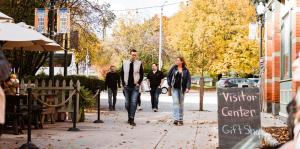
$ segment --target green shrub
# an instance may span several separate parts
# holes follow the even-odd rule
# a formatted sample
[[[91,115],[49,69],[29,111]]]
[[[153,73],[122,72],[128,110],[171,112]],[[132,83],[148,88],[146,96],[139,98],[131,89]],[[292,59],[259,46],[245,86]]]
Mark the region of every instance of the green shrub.
[[[88,89],[84,87],[81,87],[80,92],[79,109],[81,116],[80,115],[80,120],[78,121],[83,122],[84,122],[85,118],[85,114],[84,109],[88,108],[92,108],[95,104],[96,103],[94,98],[92,97],[94,96],[92,92]]]

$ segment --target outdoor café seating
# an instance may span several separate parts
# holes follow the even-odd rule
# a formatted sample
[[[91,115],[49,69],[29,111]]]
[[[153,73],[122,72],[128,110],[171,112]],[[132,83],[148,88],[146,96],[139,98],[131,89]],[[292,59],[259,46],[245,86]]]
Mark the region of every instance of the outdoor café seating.
[[[22,129],[24,129],[24,123],[26,119],[28,112],[27,114],[26,106],[21,104],[21,102],[23,102],[28,99],[26,95],[13,96],[15,95],[6,95],[6,121],[3,128],[4,129],[12,130],[14,134],[18,135],[18,134],[22,133]]]

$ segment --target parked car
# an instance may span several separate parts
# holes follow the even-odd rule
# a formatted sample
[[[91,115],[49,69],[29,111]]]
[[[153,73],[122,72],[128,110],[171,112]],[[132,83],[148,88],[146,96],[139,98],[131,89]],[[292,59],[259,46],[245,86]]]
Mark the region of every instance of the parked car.
[[[231,82],[238,85],[236,86],[240,88],[247,87],[256,87],[256,86],[255,82],[247,78],[233,78],[232,77]]]
[[[224,88],[225,87],[225,83],[226,79],[229,79],[227,78],[221,78],[218,82],[217,80],[216,87],[219,88]]]
[[[250,80],[254,82],[255,83],[255,87],[259,87],[260,86],[259,83],[260,83],[259,78],[247,78]]]
[[[217,83],[217,87],[220,88],[224,88],[229,87],[229,88],[233,87],[237,87],[239,86],[232,81],[235,81],[231,78],[221,78]]]
[[[194,84],[199,85],[199,83],[200,77],[192,77],[191,79],[191,83]]]
[[[237,87],[241,88],[246,87],[256,87],[256,83],[253,81],[249,79],[245,78],[221,78],[217,83],[217,87],[222,88],[229,87],[229,88],[233,87]]]
[[[150,86],[148,86],[147,79],[146,77],[145,77],[142,83],[143,87],[143,91],[146,92],[150,92]],[[162,94],[166,94],[168,91],[168,86],[169,88],[167,81],[167,80],[165,77],[164,80],[162,87]]]

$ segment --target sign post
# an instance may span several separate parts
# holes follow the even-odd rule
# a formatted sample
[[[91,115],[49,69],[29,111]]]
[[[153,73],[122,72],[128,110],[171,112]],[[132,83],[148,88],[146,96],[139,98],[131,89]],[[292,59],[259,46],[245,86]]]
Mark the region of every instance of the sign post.
[[[231,148],[238,143],[248,136],[255,133],[256,131],[260,130],[261,126],[260,111],[260,103],[259,88],[221,88],[217,90],[218,98],[218,119],[219,141],[219,145],[220,149],[226,149]]]

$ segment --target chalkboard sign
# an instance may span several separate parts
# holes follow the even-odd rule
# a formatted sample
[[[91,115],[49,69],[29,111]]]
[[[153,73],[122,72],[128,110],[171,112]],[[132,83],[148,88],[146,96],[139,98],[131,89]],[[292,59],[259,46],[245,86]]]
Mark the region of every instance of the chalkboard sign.
[[[260,111],[260,107],[259,88],[221,88],[217,90],[218,98],[218,119],[219,141],[219,145],[220,149],[229,149],[245,138],[261,128]]]

